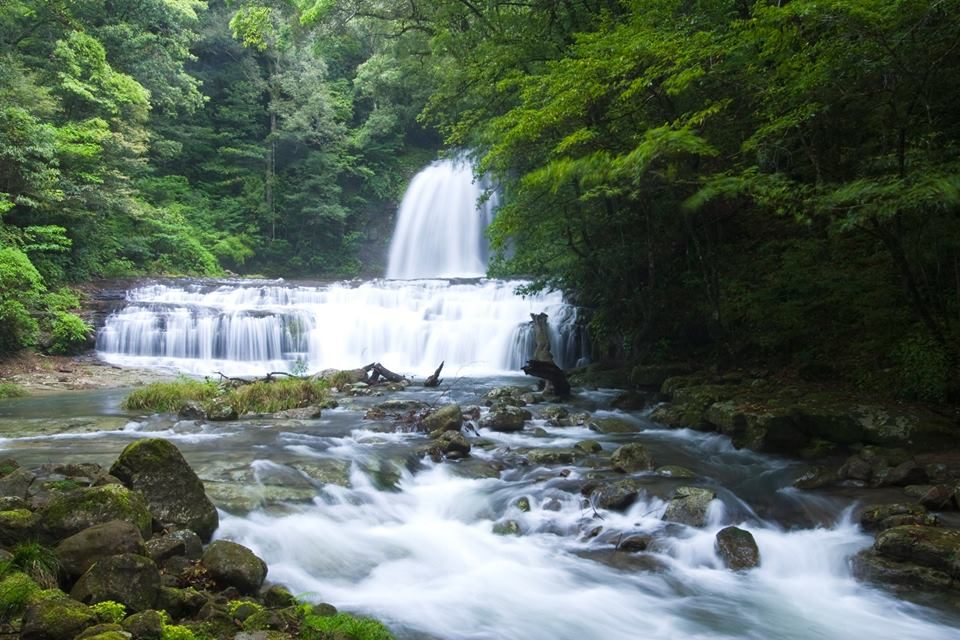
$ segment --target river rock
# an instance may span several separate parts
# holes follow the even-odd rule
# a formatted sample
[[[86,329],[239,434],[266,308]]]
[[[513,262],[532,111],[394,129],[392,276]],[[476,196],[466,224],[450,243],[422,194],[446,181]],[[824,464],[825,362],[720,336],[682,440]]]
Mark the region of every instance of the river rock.
[[[206,412],[200,402],[193,400],[189,400],[182,404],[177,413],[178,420],[190,420],[201,421],[206,420]]]
[[[709,506],[715,495],[713,491],[702,488],[685,486],[677,489],[673,497],[668,504],[662,519],[668,521],[675,522],[691,526],[699,527],[706,525],[706,518]]]
[[[425,448],[425,453],[431,457],[434,461],[439,462],[444,458],[451,459],[461,459],[468,456],[471,448],[470,444],[462,433],[458,431],[443,431],[435,440],[432,444]]]
[[[23,508],[0,511],[0,544],[12,547],[17,544],[36,537],[36,528],[39,519],[31,510]]]
[[[21,640],[72,640],[84,630],[98,622],[96,614],[87,606],[64,595],[60,597],[45,599],[28,606],[23,617],[20,635]]]
[[[895,560],[908,562],[940,571],[955,579],[960,578],[960,530],[916,525],[908,525],[890,528],[878,534],[873,547],[882,556]]]
[[[634,424],[626,420],[618,418],[596,418],[591,420],[588,426],[591,430],[604,434],[636,433],[640,429]]]
[[[733,526],[728,526],[718,532],[715,541],[715,548],[727,567],[735,571],[753,568],[759,564],[760,559],[759,550],[755,540],[750,532]]]
[[[936,523],[936,518],[927,514],[926,510],[922,505],[897,503],[891,504],[879,505],[865,509],[861,514],[860,523],[864,530],[871,531],[881,531],[895,527],[912,524],[923,525]]]
[[[202,543],[198,535],[188,529],[171,532],[163,536],[146,541],[145,546],[145,553],[160,566],[170,558],[181,556],[188,559],[195,560],[200,558],[202,554]]]
[[[621,540],[617,547],[618,550],[633,553],[646,551],[650,546],[653,540],[652,536],[644,535],[632,535]]]
[[[211,543],[204,552],[201,561],[211,577],[221,589],[232,587],[245,594],[252,595],[256,593],[265,580],[267,569],[267,564],[249,549],[239,544],[224,540],[218,540]]]
[[[936,485],[911,485],[905,487],[905,493],[909,496],[916,498],[919,503],[928,509],[939,511],[957,509],[957,504],[954,499],[955,493],[955,488],[951,486],[942,484]]]
[[[118,484],[109,484],[104,486],[85,488],[55,495],[40,513],[40,527],[51,540],[60,540],[95,525],[120,520],[134,524],[144,537],[149,536],[151,529],[151,515],[143,496],[138,492]]]
[[[487,428],[494,431],[505,432],[521,431],[526,420],[530,420],[532,416],[529,411],[513,406],[506,406],[493,409],[479,421],[480,428]]]
[[[495,523],[492,529],[492,532],[497,535],[520,535],[521,531],[520,524],[515,520],[510,519]]]
[[[598,453],[602,451],[602,446],[598,441],[591,439],[583,440],[573,445],[573,448],[584,453]]]
[[[160,640],[163,635],[164,622],[161,613],[155,610],[146,610],[129,616],[122,621],[122,629],[126,632],[131,635],[133,640]]]
[[[614,469],[620,471],[627,473],[633,473],[639,471],[648,471],[653,469],[655,465],[653,460],[645,446],[639,443],[629,443],[618,448],[614,452],[611,458],[611,464]]]
[[[913,460],[909,460],[892,467],[887,467],[880,469],[873,474],[871,482],[873,486],[877,487],[884,486],[906,486],[912,484],[923,484],[929,480],[924,469]]]
[[[854,556],[851,563],[854,576],[862,580],[913,590],[918,589],[940,591],[950,588],[958,584],[950,575],[940,571],[908,562],[899,561],[882,556],[873,549],[868,549]]]
[[[350,487],[350,479],[351,463],[347,460],[331,459],[312,460],[292,462],[290,466],[314,481],[323,484],[332,484],[344,487]]]
[[[31,486],[36,479],[35,474],[28,470],[19,467],[14,468],[0,479],[0,495],[7,496],[13,496],[26,499]]]
[[[642,486],[636,479],[626,478],[618,481],[607,482],[595,487],[590,493],[591,499],[598,508],[613,510],[624,510],[634,502]]]
[[[436,410],[423,419],[422,423],[425,430],[431,433],[432,437],[435,433],[438,437],[441,433],[448,431],[459,431],[463,424],[463,416],[461,408],[458,404],[449,404]]]
[[[670,478],[679,479],[692,479],[697,477],[697,474],[691,470],[685,467],[677,465],[664,465],[666,466],[657,467],[655,471],[657,475]]]
[[[72,578],[79,577],[100,560],[110,556],[127,553],[145,555],[144,541],[140,531],[133,523],[117,520],[90,527],[61,541],[54,550],[64,572]]]
[[[120,624],[112,623],[101,623],[88,628],[76,636],[75,640],[130,640],[129,634],[125,632]]]
[[[205,541],[209,540],[220,523],[216,509],[205,493],[203,484],[175,446],[168,441],[160,439],[144,439],[132,443],[125,448],[111,468],[110,473],[118,478],[127,486],[143,494],[154,517],[166,526],[191,529]]]
[[[531,464],[539,465],[572,464],[578,456],[578,452],[572,449],[562,448],[544,448],[540,449],[532,449],[526,453],[526,457]]]
[[[628,391],[619,395],[612,401],[611,406],[614,408],[626,411],[636,411],[645,409],[651,398],[650,394],[636,391]]]
[[[134,554],[120,554],[99,560],[85,573],[79,579],[69,594],[76,600],[89,604],[110,600],[124,604],[129,611],[136,612],[154,608],[161,584],[160,573],[155,563],[147,557]]]
[[[273,417],[277,419],[306,420],[310,420],[319,419],[322,414],[322,407],[312,405],[311,406],[288,409],[274,413]]]
[[[212,421],[230,421],[237,420],[239,416],[238,412],[234,406],[230,405],[226,399],[222,398],[214,398],[207,406],[207,420]]]

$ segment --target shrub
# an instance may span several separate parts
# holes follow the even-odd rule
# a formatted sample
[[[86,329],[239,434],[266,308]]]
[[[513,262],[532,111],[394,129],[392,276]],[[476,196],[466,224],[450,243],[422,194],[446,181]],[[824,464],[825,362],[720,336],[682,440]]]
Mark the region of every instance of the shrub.
[[[91,608],[102,623],[115,624],[119,624],[126,616],[126,607],[122,603],[106,600],[91,605]]]
[[[49,352],[60,354],[71,354],[80,351],[85,347],[92,331],[92,327],[78,316],[71,313],[61,311],[56,313],[51,330],[51,342],[49,348]]]
[[[332,616],[321,616],[309,615],[305,616],[300,635],[303,640],[325,640],[327,634],[340,633],[356,640],[393,640],[393,636],[383,624],[373,619],[357,617],[347,614],[339,613]]]
[[[0,399],[22,397],[28,395],[25,389],[23,389],[20,385],[13,383],[0,383]]]
[[[241,414],[249,412],[262,413],[270,413],[317,404],[327,398],[327,385],[325,381],[293,378],[286,378],[272,381],[259,381],[237,387],[227,394],[225,401]]]
[[[899,380],[899,391],[905,398],[934,402],[941,402],[945,400],[950,382],[951,369],[949,356],[944,349],[931,338],[921,333],[915,333],[908,336],[898,344],[893,353]]]
[[[25,253],[12,247],[0,248],[0,353],[13,351],[35,344],[38,333],[38,325],[31,313],[37,306],[44,289],[42,278]]]

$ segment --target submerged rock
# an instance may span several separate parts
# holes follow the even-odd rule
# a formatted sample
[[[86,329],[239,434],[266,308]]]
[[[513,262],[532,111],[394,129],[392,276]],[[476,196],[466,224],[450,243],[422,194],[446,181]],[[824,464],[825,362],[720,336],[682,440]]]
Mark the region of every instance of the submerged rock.
[[[191,529],[205,541],[210,539],[219,525],[219,517],[213,504],[207,497],[202,483],[175,445],[163,439],[144,439],[132,443],[125,448],[111,468],[110,473],[118,478],[127,486],[143,494],[154,517],[166,526]]]
[[[691,470],[685,467],[677,465],[664,465],[656,468],[655,472],[659,475],[665,477],[679,479],[692,479],[697,477],[697,474]]]
[[[715,493],[707,489],[695,487],[679,487],[668,504],[662,519],[690,526],[700,527],[706,525],[706,518],[710,503],[715,497]]]
[[[760,561],[759,549],[754,538],[750,532],[733,526],[728,526],[717,533],[714,546],[728,568],[737,571],[756,567]]]
[[[565,464],[571,464],[581,454],[573,449],[557,448],[544,448],[542,449],[534,449],[527,452],[526,456],[531,464],[540,465]]]
[[[858,554],[852,558],[852,568],[854,576],[862,580],[913,590],[918,589],[937,591],[951,588],[958,583],[945,572],[908,562],[900,561],[883,556],[873,549],[869,549]]]
[[[492,532],[497,535],[520,535],[521,531],[520,524],[515,520],[505,520],[500,522],[495,523],[493,527]]]
[[[425,448],[424,452],[437,462],[443,459],[461,459],[468,456],[471,448],[470,444],[464,435],[459,431],[444,431],[437,437],[433,443]]]
[[[640,431],[638,427],[629,421],[618,418],[602,418],[598,419],[593,419],[588,425],[591,430],[604,434],[633,433]]]
[[[627,473],[652,470],[655,466],[654,461],[644,445],[637,443],[629,443],[618,448],[614,452],[611,458],[611,464],[614,469]]]
[[[590,496],[596,507],[611,510],[623,510],[630,506],[635,500],[642,486],[637,480],[630,478],[609,482],[597,486],[590,492]]]

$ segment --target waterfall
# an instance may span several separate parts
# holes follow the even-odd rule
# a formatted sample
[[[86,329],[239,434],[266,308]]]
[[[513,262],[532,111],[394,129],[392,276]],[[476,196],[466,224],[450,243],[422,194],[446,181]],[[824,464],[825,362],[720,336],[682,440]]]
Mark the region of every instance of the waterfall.
[[[397,223],[390,249],[387,276],[391,279],[405,279],[443,277],[477,277],[485,274],[487,268],[488,248],[484,233],[492,218],[496,195],[492,196],[484,202],[479,201],[490,185],[483,181],[475,182],[471,164],[463,158],[434,162],[415,176],[403,197],[397,217]]]
[[[524,282],[479,279],[485,273],[488,254],[484,231],[492,216],[495,196],[477,204],[488,185],[474,181],[471,165],[463,158],[433,162],[413,179],[403,199],[390,254],[387,280],[319,285],[297,285],[278,282],[236,281],[213,283],[185,282],[144,286],[127,292],[125,307],[108,317],[96,340],[100,356],[113,364],[172,368],[194,374],[259,375],[269,371],[289,371],[305,365],[310,372],[331,368],[355,368],[376,360],[403,374],[426,374],[444,360],[446,375],[516,372],[535,350],[529,314],[545,312],[549,317],[552,351],[559,366],[572,368],[583,354],[585,338],[575,310],[556,292],[520,297],[514,291]]]
[[[444,360],[450,375],[467,372],[478,374],[517,370],[532,353],[531,313],[545,311],[550,317],[554,353],[560,366],[573,366],[578,356],[576,311],[557,292],[520,298],[514,292],[520,281],[463,280],[381,281],[306,286],[272,282],[173,283],[146,286],[128,291],[126,306],[108,317],[98,335],[97,348],[102,358],[117,365],[167,367],[198,374],[221,371],[230,375],[255,375],[274,370],[291,370],[299,360],[312,372],[328,368],[354,368],[377,359],[398,372],[424,374]]]

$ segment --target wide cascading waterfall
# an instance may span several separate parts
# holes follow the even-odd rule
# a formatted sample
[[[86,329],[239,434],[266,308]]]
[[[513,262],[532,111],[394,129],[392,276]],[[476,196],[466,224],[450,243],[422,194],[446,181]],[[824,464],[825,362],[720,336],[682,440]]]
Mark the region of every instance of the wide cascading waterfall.
[[[255,375],[278,370],[291,370],[299,360],[310,370],[358,367],[376,359],[399,372],[424,374],[446,360],[448,372],[488,373],[518,369],[531,352],[530,313],[545,311],[550,317],[554,352],[560,365],[574,365],[578,356],[576,313],[557,292],[521,298],[513,293],[518,282],[482,280],[464,281],[427,280],[423,281],[376,281],[308,286],[279,283],[158,284],[130,290],[125,307],[108,317],[98,336],[97,347],[102,358],[116,364],[135,366],[162,366],[200,375],[218,371],[231,375]]]
[[[393,279],[405,279],[443,277],[476,277],[484,275],[487,269],[488,247],[483,233],[492,219],[496,200],[495,193],[483,202],[482,197],[489,186],[482,181],[475,181],[471,164],[463,158],[437,161],[417,174],[406,191],[397,215],[397,223],[390,249],[387,277]]]
[[[520,297],[514,291],[524,282],[481,279],[487,268],[488,248],[483,234],[492,217],[497,196],[482,197],[490,186],[474,179],[471,164],[463,157],[431,163],[414,178],[404,196],[390,253],[388,279],[312,286],[245,281],[158,284],[135,289],[127,293],[127,306],[109,317],[98,334],[97,347],[102,358],[115,364],[166,367],[197,374],[258,375],[271,371],[288,371],[305,366],[308,371],[359,367],[375,360],[398,372],[424,374],[444,360],[448,375],[468,372],[474,375],[518,370],[535,349],[529,314],[546,312],[549,318],[553,354],[559,366],[573,367],[584,352],[585,337],[575,310],[558,292]]]

